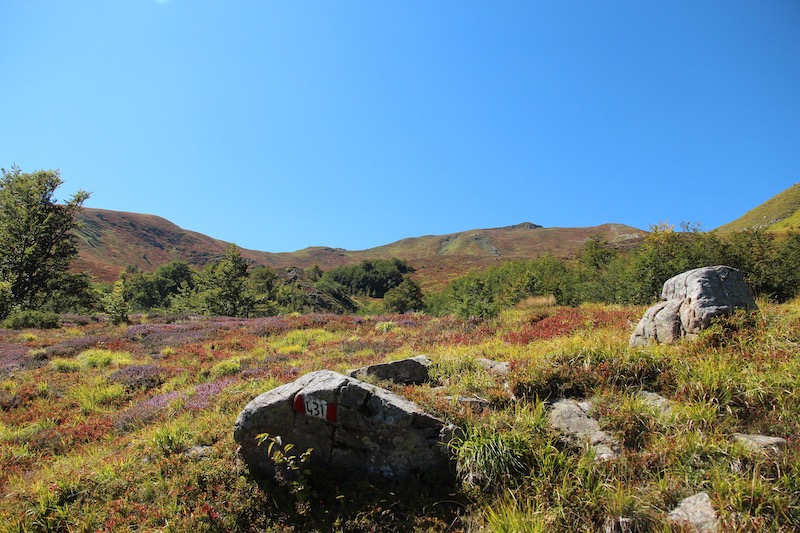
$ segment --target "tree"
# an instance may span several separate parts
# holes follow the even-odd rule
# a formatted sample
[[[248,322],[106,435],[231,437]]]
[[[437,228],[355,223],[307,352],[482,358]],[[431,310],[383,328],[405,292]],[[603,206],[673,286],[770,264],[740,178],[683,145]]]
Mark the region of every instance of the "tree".
[[[129,320],[128,311],[129,313],[129,306],[125,300],[126,280],[125,272],[123,270],[114,285],[111,293],[107,295],[103,298],[103,305],[104,309],[108,315],[111,322],[116,325],[127,323]]]
[[[400,285],[387,291],[384,297],[384,304],[388,310],[399,313],[404,313],[410,311],[418,311],[424,308],[423,298],[420,286],[413,279],[407,278]]]
[[[210,315],[237,317],[248,317],[252,309],[252,300],[247,292],[248,266],[246,261],[241,255],[237,246],[231,243],[227,249],[223,258],[218,262],[206,268],[202,276],[202,287],[201,297],[205,308]]]
[[[0,180],[0,281],[8,283],[10,288],[12,304],[23,309],[31,309],[40,306],[46,298],[50,283],[66,272],[70,262],[77,254],[77,246],[72,232],[77,226],[75,217],[90,194],[84,191],[77,191],[65,204],[58,204],[54,196],[56,189],[63,183],[58,170],[42,170],[31,173],[24,173],[14,165],[9,172],[3,168]]]

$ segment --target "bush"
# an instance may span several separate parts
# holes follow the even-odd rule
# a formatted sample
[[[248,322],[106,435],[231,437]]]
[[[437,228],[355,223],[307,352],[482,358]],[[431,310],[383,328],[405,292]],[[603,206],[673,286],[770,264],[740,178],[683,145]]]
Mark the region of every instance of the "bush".
[[[8,318],[3,321],[3,326],[7,328],[14,329],[34,328],[39,329],[52,329],[60,327],[61,323],[60,316],[52,312],[45,312],[33,310],[26,310],[11,314]]]

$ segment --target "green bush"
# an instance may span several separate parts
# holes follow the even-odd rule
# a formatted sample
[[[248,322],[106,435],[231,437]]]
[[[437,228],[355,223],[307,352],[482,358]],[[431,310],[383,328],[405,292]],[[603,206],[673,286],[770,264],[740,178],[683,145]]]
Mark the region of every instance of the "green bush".
[[[25,310],[13,313],[7,318],[2,323],[4,327],[12,329],[23,329],[27,328],[46,329],[51,329],[61,327],[61,320],[58,314],[51,312],[46,312],[34,310]]]

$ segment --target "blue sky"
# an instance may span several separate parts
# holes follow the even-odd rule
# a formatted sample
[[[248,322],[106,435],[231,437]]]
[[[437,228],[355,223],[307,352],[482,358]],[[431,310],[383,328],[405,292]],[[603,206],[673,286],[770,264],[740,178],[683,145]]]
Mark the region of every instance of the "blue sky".
[[[93,192],[86,206],[159,215],[181,226],[252,249],[277,252],[319,245],[358,250],[408,237],[531,222],[550,227],[592,226],[614,221],[645,229],[656,222],[699,222],[708,230],[728,222],[800,180],[800,1],[692,1],[378,0],[374,1],[160,0],[0,0],[0,166],[18,165],[25,171],[59,168],[65,182],[61,198],[79,188]]]

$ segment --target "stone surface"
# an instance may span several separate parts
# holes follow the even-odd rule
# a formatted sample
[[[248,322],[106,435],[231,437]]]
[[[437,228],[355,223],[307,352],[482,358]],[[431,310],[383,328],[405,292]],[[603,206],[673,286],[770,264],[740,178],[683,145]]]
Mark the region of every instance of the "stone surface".
[[[757,310],[758,308],[739,270],[725,266],[713,266],[700,268],[688,271],[669,279],[664,284],[661,297],[663,301],[648,309],[637,326],[630,340],[630,346],[642,346],[654,343],[673,343],[685,337],[692,337],[709,326],[714,318],[731,314],[737,309]]]
[[[590,402],[580,402],[570,399],[562,399],[552,405],[549,415],[551,426],[562,433],[567,441],[574,445],[584,445],[593,449],[598,460],[604,460],[616,457],[620,446],[619,440],[602,430],[597,421],[588,415],[591,406]]]
[[[757,452],[763,452],[769,455],[778,456],[782,454],[787,444],[786,439],[782,438],[756,434],[745,434],[737,433],[732,435],[734,439],[748,448]]]
[[[272,476],[275,472],[275,464],[268,455],[267,444],[257,446],[257,435],[266,433],[273,437],[280,436],[282,444],[293,443],[292,453],[298,456],[309,448],[313,449],[310,458],[312,472],[346,476],[363,475],[397,479],[414,478],[432,482],[445,481],[451,478],[450,458],[447,445],[452,435],[453,427],[424,412],[415,404],[391,392],[329,370],[323,370],[308,374],[295,381],[269,391],[252,400],[239,415],[234,426],[234,439],[240,445],[239,454],[255,476]]]
[[[370,376],[380,379],[402,384],[421,384],[429,381],[429,368],[431,361],[428,357],[421,355],[412,358],[366,366],[361,368],[349,371],[346,375],[356,378],[361,378],[365,376]]]
[[[510,369],[510,365],[508,361],[503,362],[495,361],[486,358],[480,357],[476,359],[476,360],[481,367],[490,372],[500,376],[504,376],[509,373]]]
[[[211,456],[213,452],[213,448],[209,446],[203,446],[197,445],[189,448],[183,453],[188,457],[194,459],[200,459]]]
[[[645,403],[658,411],[662,414],[668,413],[671,409],[671,404],[670,400],[656,393],[642,390],[638,393],[638,397]]]
[[[670,512],[668,516],[669,521],[702,533],[712,533],[718,531],[719,526],[716,512],[712,505],[711,500],[707,493],[702,492],[681,501],[677,508]]]

